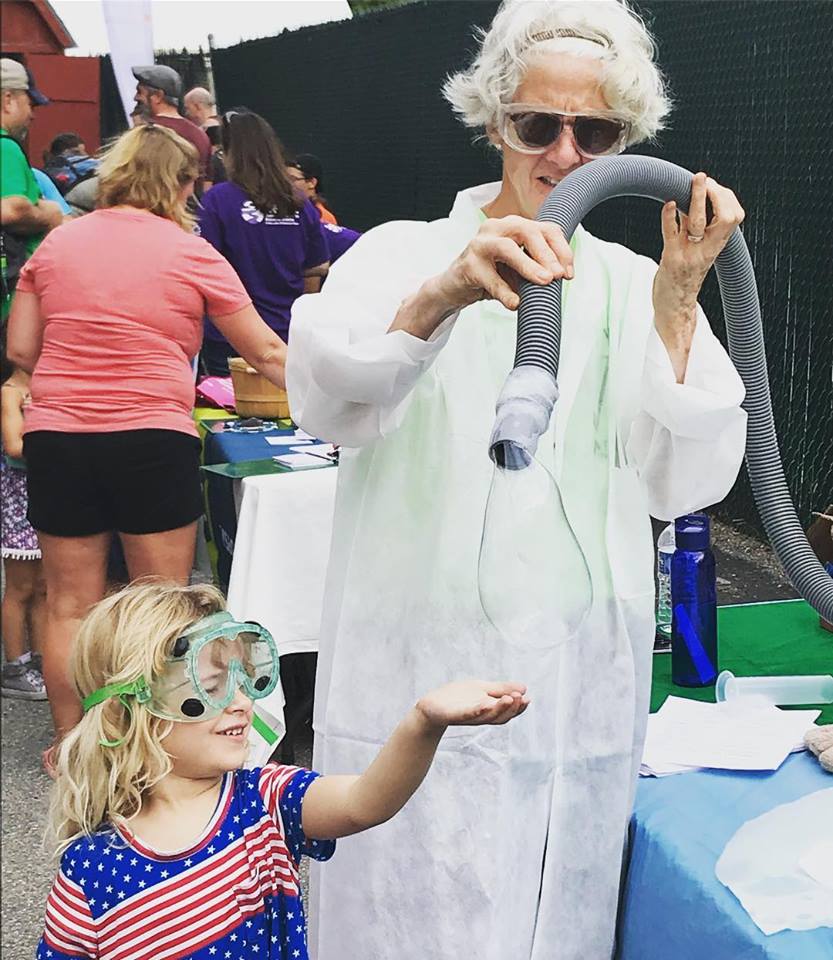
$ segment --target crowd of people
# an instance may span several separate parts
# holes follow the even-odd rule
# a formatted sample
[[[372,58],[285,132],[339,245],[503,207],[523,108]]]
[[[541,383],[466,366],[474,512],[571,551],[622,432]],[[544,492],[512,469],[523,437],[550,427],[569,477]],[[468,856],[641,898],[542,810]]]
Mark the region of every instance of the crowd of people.
[[[503,159],[501,181],[463,190],[444,220],[380,225],[361,238],[337,224],[324,196],[322,164],[308,153],[287,158],[268,120],[241,106],[220,112],[207,88],[184,91],[178,73],[163,65],[139,67],[132,128],[91,159],[72,133],[54,139],[42,172],[58,193],[49,200],[20,146],[35,107],[47,104],[23,65],[2,59],[2,186],[4,257],[3,499],[15,508],[3,514],[5,695],[48,697],[56,733],[43,764],[56,780],[49,825],[62,862],[49,901],[38,957],[154,957],[161,942],[176,955],[307,957],[298,868],[301,855],[330,859],[336,838],[360,833],[314,881],[318,960],[477,956],[606,960],[612,955],[623,847],[646,723],[654,624],[650,514],[670,518],[722,499],[737,475],[746,437],[742,384],[697,303],[702,280],[744,213],[731,191],[699,172],[687,213],[664,205],[660,265],[578,230],[569,244],[558,227],[534,219],[552,187],[575,169],[655,136],[670,108],[650,33],[623,0],[592,4],[504,0],[470,67],[448,78],[443,93],[465,125],[482,130]],[[234,354],[288,392],[294,419],[304,430],[343,446],[329,576],[323,612],[315,709],[315,764],[325,775],[278,765],[243,770],[254,703],[277,685],[279,657],[267,629],[232,619],[216,589],[188,585],[201,506],[198,439],[192,418],[195,371],[224,376]],[[557,481],[592,588],[579,621],[559,610],[545,637],[502,636],[483,614],[477,563],[492,474],[487,451],[495,404],[512,366],[520,284],[565,284],[559,414],[542,437],[537,455]],[[130,585],[108,596],[108,552],[114,535],[122,544]],[[434,762],[434,770],[412,803],[383,832],[368,829],[398,814]],[[529,402],[553,406],[539,377]],[[560,529],[541,549],[556,556],[565,546]]]
[[[292,303],[300,294],[317,290],[331,263],[360,235],[337,225],[316,191],[321,163],[309,154],[287,164],[275,133],[264,119],[242,107],[219,116],[209,91],[196,87],[183,97],[180,75],[165,65],[133,68],[137,83],[132,128],[97,156],[90,156],[81,137],[71,131],[54,137],[40,167],[31,167],[22,147],[35,107],[48,104],[21,63],[3,59],[3,233],[7,262],[4,274],[3,498],[9,507],[3,528],[5,651],[3,695],[44,700],[47,686],[58,738],[81,716],[66,673],[71,640],[80,616],[106,589],[111,538],[117,533],[130,578],[151,574],[182,580],[190,573],[197,518],[202,514],[196,434],[190,413],[193,397],[192,361],[206,374],[229,376],[227,357],[239,354],[280,385]],[[75,474],[64,473],[62,497],[44,485],[57,464],[75,463]],[[104,489],[106,466],[129,450],[132,460],[117,471],[121,486]],[[301,162],[317,164],[318,178],[296,182]],[[151,498],[154,516],[126,516],[129,503],[138,508]],[[151,284],[146,270],[123,272],[123,263],[155,264]],[[123,304],[118,323],[104,323],[114,303]],[[16,299],[16,317],[6,344],[6,317]],[[159,489],[146,486],[150,475],[156,475]],[[50,504],[64,519],[45,515]]]

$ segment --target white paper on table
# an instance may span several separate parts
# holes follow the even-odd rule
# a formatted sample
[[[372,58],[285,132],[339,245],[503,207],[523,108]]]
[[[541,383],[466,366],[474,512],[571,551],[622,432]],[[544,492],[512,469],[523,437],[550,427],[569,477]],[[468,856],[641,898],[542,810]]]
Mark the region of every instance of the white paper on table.
[[[311,443],[311,439],[301,438],[295,435],[282,435],[280,436],[272,436],[264,438],[270,445],[281,446],[286,446],[301,443]]]
[[[290,451],[305,453],[311,456],[316,456],[326,460],[332,463],[332,456],[335,452],[335,446],[331,443],[316,443],[305,446],[296,446],[290,447]]]
[[[739,770],[776,770],[794,749],[821,713],[817,710],[801,711],[783,711],[761,699],[749,698],[712,704],[675,697],[668,697],[660,710],[649,718],[642,764],[642,771],[660,775],[682,772],[687,768],[709,768]]]
[[[672,775],[689,772],[696,772],[709,768],[682,764],[678,764],[667,762],[657,763],[656,769],[642,762],[639,771],[639,776],[660,778]],[[802,735],[802,738],[794,744],[791,753],[804,752],[807,748]]]
[[[295,429],[295,436],[298,441],[309,440],[313,440],[317,439],[300,428]]]
[[[659,778],[676,774],[690,772],[695,772],[705,769],[701,767],[679,764],[667,763],[657,764],[655,768],[646,764],[643,762],[640,767],[639,774],[646,777],[655,777]]]
[[[272,459],[281,465],[290,467],[294,469],[312,467],[321,467],[325,466],[325,461],[320,457],[312,456],[305,453],[288,453],[286,454],[276,455]]]
[[[833,840],[821,840],[805,852],[798,860],[799,867],[813,879],[824,886],[833,890]],[[833,816],[833,807],[830,814]]]

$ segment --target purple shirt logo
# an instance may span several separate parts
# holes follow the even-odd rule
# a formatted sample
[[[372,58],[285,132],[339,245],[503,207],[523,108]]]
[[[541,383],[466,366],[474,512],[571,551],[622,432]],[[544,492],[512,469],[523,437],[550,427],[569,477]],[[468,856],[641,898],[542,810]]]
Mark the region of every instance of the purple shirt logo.
[[[288,225],[299,226],[299,216],[297,212],[294,216],[281,217],[273,209],[265,214],[253,204],[252,200],[246,200],[241,207],[241,218],[248,223],[258,223],[265,222],[266,225]]]
[[[251,223],[259,223],[263,221],[266,215],[260,210],[248,199],[241,207],[241,216],[244,221]]]

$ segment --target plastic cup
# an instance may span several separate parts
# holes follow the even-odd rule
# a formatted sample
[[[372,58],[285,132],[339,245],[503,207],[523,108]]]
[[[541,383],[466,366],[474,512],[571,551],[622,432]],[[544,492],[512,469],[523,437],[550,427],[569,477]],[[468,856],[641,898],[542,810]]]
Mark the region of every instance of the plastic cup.
[[[778,706],[808,704],[829,703],[833,702],[833,675],[799,676],[735,677],[729,670],[723,670],[718,677],[715,686],[716,702],[722,702],[752,696],[763,697],[771,703]]]

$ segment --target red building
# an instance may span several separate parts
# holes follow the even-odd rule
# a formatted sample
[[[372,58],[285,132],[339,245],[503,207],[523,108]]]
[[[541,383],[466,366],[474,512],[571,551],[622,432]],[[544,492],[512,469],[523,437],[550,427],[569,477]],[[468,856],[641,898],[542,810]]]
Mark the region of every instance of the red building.
[[[43,152],[57,133],[71,131],[80,134],[90,154],[98,149],[100,141],[100,66],[98,57],[67,57],[64,50],[77,46],[48,0],[1,0],[0,5],[0,54],[23,62],[34,74],[38,88],[51,100],[51,105],[37,109],[29,134],[27,148],[30,161],[34,166],[41,166]]]

